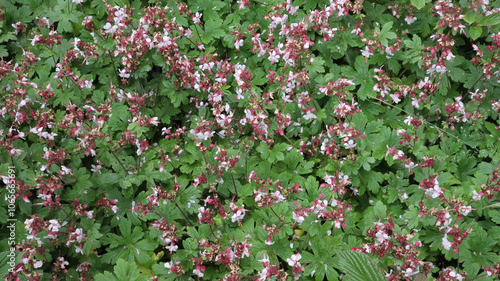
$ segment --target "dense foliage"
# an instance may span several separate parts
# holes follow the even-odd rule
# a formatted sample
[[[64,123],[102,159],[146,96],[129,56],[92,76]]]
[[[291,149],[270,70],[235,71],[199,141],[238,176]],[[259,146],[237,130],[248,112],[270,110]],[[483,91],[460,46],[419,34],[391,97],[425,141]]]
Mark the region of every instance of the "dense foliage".
[[[96,0],[10,0],[0,4],[0,116],[0,169],[6,188],[1,190],[0,220],[2,224],[0,273],[8,280],[339,280],[410,280],[498,280],[500,272],[499,150],[500,130],[500,3],[486,0],[435,1],[291,0],[186,1]]]

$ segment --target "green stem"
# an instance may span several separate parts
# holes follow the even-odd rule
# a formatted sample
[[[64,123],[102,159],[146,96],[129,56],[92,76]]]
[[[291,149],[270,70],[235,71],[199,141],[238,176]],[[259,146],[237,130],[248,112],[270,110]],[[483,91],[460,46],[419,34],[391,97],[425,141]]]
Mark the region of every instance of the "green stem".
[[[176,202],[175,205],[179,210],[184,217],[187,222],[192,226],[194,226],[191,222],[187,216],[179,206]]]
[[[107,51],[106,51],[111,60],[114,71],[117,78],[120,77],[117,71],[117,69],[115,65],[115,63],[111,54],[109,50]]]
[[[234,191],[237,198],[238,196],[238,194],[237,189],[235,183],[234,175],[231,173],[231,175],[233,183]]]
[[[277,214],[272,207],[271,205],[270,208],[270,209],[274,215],[278,218],[281,224],[278,228],[281,228],[284,224],[284,219],[278,216]]]

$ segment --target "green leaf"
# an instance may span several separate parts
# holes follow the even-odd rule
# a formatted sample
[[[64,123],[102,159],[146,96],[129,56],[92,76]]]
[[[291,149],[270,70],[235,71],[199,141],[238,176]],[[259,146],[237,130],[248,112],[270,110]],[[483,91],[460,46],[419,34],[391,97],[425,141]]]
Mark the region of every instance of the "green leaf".
[[[100,231],[101,224],[97,223],[93,223],[91,229],[90,229],[86,232],[88,237],[86,242],[85,243],[83,248],[84,254],[89,255],[87,254],[93,253],[93,249],[98,249],[101,245],[100,239],[103,235]]]
[[[338,254],[339,260],[338,266],[346,274],[343,279],[345,281],[364,281],[368,280],[373,281],[387,281],[387,279],[382,272],[381,268],[379,268],[375,261],[366,254],[358,252],[350,251],[343,251]]]
[[[111,273],[107,271],[106,272],[97,274],[95,277],[95,280],[98,281],[117,281],[118,279]]]
[[[405,44],[407,48],[411,49],[411,51],[407,52],[404,57],[403,64],[405,64],[409,62],[412,63],[419,63],[419,68],[421,65],[421,53],[424,47],[421,38],[417,35],[416,34],[412,36],[412,40],[406,39],[408,40],[404,40],[404,44]]]
[[[194,1],[194,4],[191,4],[199,9],[199,11],[203,11],[207,10],[205,13],[206,16],[210,10],[217,11],[218,11],[222,8],[227,5],[227,4],[222,1],[214,0],[208,0],[210,1],[202,0],[201,0]]]
[[[215,18],[211,18],[205,22],[205,30],[206,34],[203,38],[208,42],[212,40],[214,39],[212,38],[219,38],[225,35],[225,32],[223,28],[220,28],[223,22],[222,18],[216,17]]]
[[[375,216],[378,217],[385,217],[386,215],[387,210],[387,206],[384,205],[381,201],[377,201],[375,205],[374,206],[374,211],[373,211]]]
[[[493,13],[479,20],[478,23],[481,26],[492,26],[500,24],[500,13]]]
[[[439,78],[438,84],[439,82],[438,89],[438,93],[443,96],[446,96],[448,93],[451,85],[447,73],[444,73],[440,80]]]
[[[478,14],[472,13],[469,14],[462,19],[468,23],[468,24],[472,24],[474,21],[477,15]]]
[[[482,76],[483,73],[480,67],[479,69],[473,66],[469,66],[467,78],[468,78],[467,82],[463,85],[465,88],[469,88],[476,84]]]
[[[6,42],[10,40],[15,40],[17,37],[11,32],[7,32],[9,33],[3,34],[0,36],[0,43]],[[0,29],[0,33],[1,35],[1,31]]]
[[[363,172],[359,174],[362,176],[361,181],[361,183],[365,183],[368,188],[368,190],[376,194],[379,192],[380,187],[380,183],[383,182],[384,178],[382,173],[373,171],[365,172],[364,170]]]
[[[418,226],[419,222],[419,217],[420,211],[417,207],[413,206],[410,206],[408,211],[405,212],[404,217],[408,222],[408,227],[410,228],[414,228]]]
[[[279,161],[283,161],[285,158],[284,153],[283,153],[290,145],[287,143],[281,143],[276,145],[275,145],[269,153],[268,161],[271,163],[277,160]]]
[[[20,262],[23,254],[22,253],[17,251],[11,252],[10,249],[8,251],[4,251],[0,252],[0,276],[4,276],[8,274],[9,270],[13,268],[14,267],[9,264],[11,262],[12,254],[13,253],[15,257],[15,262],[16,264]],[[6,240],[4,245],[8,245]]]
[[[140,277],[140,272],[135,263],[129,263],[122,259],[119,259],[116,266],[114,267],[114,271],[119,281],[120,280],[136,280]]]
[[[472,276],[476,276],[482,266],[490,266],[498,259],[496,254],[490,251],[496,244],[495,240],[488,236],[487,232],[483,228],[479,226],[475,226],[473,229],[472,234],[465,239],[459,252],[460,256],[460,260],[464,260],[464,269]]]
[[[491,211],[490,210],[488,214],[491,216],[491,220],[497,224],[500,225],[500,211],[494,210]]]
[[[470,29],[470,35],[471,39],[475,40],[481,36],[482,32],[482,27],[478,26],[472,26]]]
[[[266,143],[262,142],[256,149],[261,155],[260,157],[263,159],[267,159],[270,151],[268,145]]]
[[[352,118],[353,125],[357,128],[364,128],[368,121],[368,120],[365,114],[363,113],[356,113]]]
[[[119,181],[122,176],[118,175],[120,174],[110,173],[104,173],[100,175],[99,175],[96,183],[100,186],[110,185],[115,183]]]
[[[490,163],[481,162],[478,166],[480,172],[487,175],[492,174],[495,169],[495,165],[494,165]]]
[[[391,71],[395,74],[397,75],[399,72],[401,68],[401,64],[399,63],[397,59],[393,58],[391,58],[387,60],[388,66]]]
[[[75,11],[71,13],[61,13],[57,28],[59,33],[63,33],[67,32],[72,33],[73,29],[72,23],[74,23],[78,22],[82,15],[82,13],[78,11]]]
[[[319,186],[319,182],[313,176],[309,176],[305,184],[305,188],[310,198],[316,198],[318,195],[319,197],[319,192],[318,188]]]
[[[452,61],[448,61],[446,64],[447,69],[449,70],[449,74],[448,75],[453,81],[464,82],[467,80],[467,76],[464,71],[464,65],[466,62],[465,58],[462,56],[456,56]]]
[[[381,31],[380,32],[379,37],[378,37],[382,45],[387,46],[388,44],[388,40],[386,39],[392,39],[396,38],[396,33],[390,31],[393,25],[393,22],[391,21],[384,24]]]
[[[293,149],[287,153],[284,160],[288,168],[292,171],[297,167],[298,163],[302,161],[303,160],[303,156],[295,149]]]
[[[6,224],[9,218],[7,214],[7,210],[5,209],[0,209],[0,223],[5,224]]]
[[[1,45],[0,48],[0,58],[3,57],[7,57],[9,53],[8,52],[5,45]]]
[[[90,179],[90,175],[86,174],[81,175],[83,176],[78,177],[77,183],[75,184],[74,188],[77,189],[84,189],[92,187],[93,185],[92,181]]]
[[[304,174],[308,174],[312,172],[312,168],[314,167],[314,162],[310,161],[306,161],[308,162],[302,162],[297,168],[297,173],[302,175]]]
[[[323,58],[318,56],[319,57],[315,57],[313,63],[312,61],[311,65],[306,66],[306,68],[310,73],[313,72],[324,73],[325,71],[324,64],[325,62]]]
[[[423,8],[425,5],[425,0],[411,0],[411,4],[419,10]]]
[[[362,85],[357,93],[361,100],[365,100],[367,96],[373,95],[373,88],[374,84],[373,79],[369,72],[369,64],[365,61],[363,56],[360,55],[356,57],[354,64],[356,71],[349,67],[342,70],[347,76],[353,76],[355,85]]]

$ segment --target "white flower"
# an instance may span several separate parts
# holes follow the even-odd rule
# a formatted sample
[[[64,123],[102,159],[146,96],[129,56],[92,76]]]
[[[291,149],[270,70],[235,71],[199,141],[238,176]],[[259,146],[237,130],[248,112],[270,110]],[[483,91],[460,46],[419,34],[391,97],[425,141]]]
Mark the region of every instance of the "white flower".
[[[447,234],[445,234],[442,240],[442,245],[446,250],[450,250],[451,246],[452,246],[450,242],[447,239]]]
[[[464,279],[464,277],[460,274],[456,273],[456,271],[452,270],[451,270],[449,274],[449,276],[456,278],[456,280],[460,280],[460,281]]]
[[[119,76],[122,78],[129,78],[130,76],[129,72],[128,74],[126,69],[122,69],[118,71],[120,72]]]
[[[317,117],[316,115],[311,112],[313,111],[307,111],[307,113],[303,116],[305,120],[316,119]]]
[[[476,201],[481,199],[483,197],[476,192],[478,191],[473,190],[473,200]]]
[[[42,267],[43,263],[42,261],[38,261],[34,260],[33,264],[34,268],[38,268]]]
[[[412,169],[417,166],[416,165],[415,163],[410,161],[409,163],[405,164],[406,169],[407,167],[411,172],[411,168]]]
[[[189,208],[190,208],[192,204],[197,203],[195,201],[191,199],[191,200],[188,201],[187,206]]]
[[[33,39],[29,39],[33,42],[31,43],[33,47],[34,45],[35,47],[36,40],[37,42],[40,38],[40,36],[39,35],[35,35]]]
[[[92,20],[93,17],[91,16],[85,16],[83,22],[82,20],[82,25],[85,25]],[[83,3],[83,0],[82,1]]]
[[[92,163],[91,167],[92,167],[91,171],[95,173],[99,173],[100,175],[101,171],[102,166],[100,165],[93,165]]]
[[[404,271],[405,273],[405,277],[410,277],[419,273],[418,269],[417,271],[412,270],[414,269],[408,268]]]
[[[91,89],[91,88],[93,84],[93,79],[89,80],[86,80],[82,83],[84,83],[83,86],[84,88]]]
[[[449,51],[446,57],[446,60],[451,60],[456,56],[454,55],[453,55],[451,51]]]
[[[276,53],[276,50],[274,50],[270,53],[269,54],[269,58],[268,58],[270,62],[274,63],[278,63],[279,61],[280,55]]]
[[[262,260],[258,260],[258,262],[265,263],[269,263],[270,261],[268,255],[267,257],[265,251],[263,254],[263,258]]]
[[[231,218],[232,223],[233,222],[240,221],[244,218],[245,214],[245,210],[243,208],[242,210],[238,210],[236,213],[235,212]]]
[[[209,140],[207,139],[212,138],[215,132],[211,131],[213,132],[208,131],[195,133],[195,130],[193,129],[191,129],[190,132],[191,133],[194,135],[198,142],[199,141],[204,140]]]
[[[63,175],[70,174],[72,174],[72,170],[68,168],[63,165],[61,167],[62,172],[61,170],[61,172]]]
[[[239,48],[243,46],[243,39],[238,39],[237,41],[236,39],[234,45],[237,50],[241,49]]]
[[[268,239],[268,240],[265,241],[265,244],[268,245],[272,245],[276,242],[272,242],[274,241]]]
[[[416,21],[417,19],[416,17],[411,15],[407,15],[405,18],[405,22],[406,21],[408,25],[410,25]]]
[[[75,230],[75,234],[77,234],[76,239],[77,242],[81,243],[83,239],[83,230],[82,228],[78,228]]]
[[[444,73],[447,72],[447,68],[444,66],[439,65],[437,66],[436,67],[436,72],[440,73]]]
[[[362,50],[361,53],[365,58],[369,58],[372,54],[373,55],[371,51],[370,51],[368,46],[365,46],[365,50]]]
[[[298,223],[299,225],[306,219],[302,216],[298,216],[294,211],[293,214],[293,218],[297,224]]]
[[[93,212],[95,211],[91,210],[93,211],[88,211],[87,213],[87,217],[90,219],[94,218],[93,217]]]
[[[148,123],[156,126],[159,125],[160,122],[158,121],[158,117],[152,117],[154,118],[150,118],[148,121]]]
[[[194,269],[193,272],[193,274],[197,275],[199,279],[200,278],[204,276],[204,273],[197,269]]]
[[[178,248],[178,246],[172,243],[170,246],[165,246],[165,249],[169,250],[171,252],[175,252]]]
[[[380,244],[381,244],[388,240],[391,237],[384,231],[378,231],[376,234],[377,239]]]
[[[168,275],[169,274],[173,273],[172,272],[171,270],[173,266],[172,262],[168,262],[164,264],[165,268],[169,269]]]
[[[86,261],[80,264],[79,265],[76,270],[77,272],[81,272],[85,269],[84,268],[88,266],[90,264]]]
[[[394,103],[398,104],[401,100],[398,95],[394,94],[390,94],[390,97],[393,99]]]
[[[344,145],[346,149],[350,149],[356,147],[357,144],[355,143],[354,142],[351,138],[348,142],[344,142]]]
[[[82,255],[84,254],[83,250],[79,245],[75,245],[75,252],[78,254],[82,254]]]
[[[48,229],[49,231],[58,232],[60,227],[61,227],[58,221],[54,219],[50,220],[49,219],[50,226],[49,224]]]
[[[412,106],[416,107],[417,109],[420,108],[419,103],[419,102],[414,96],[412,99]]]
[[[461,214],[465,216],[467,216],[472,210],[471,206],[461,206],[460,209]]]
[[[116,25],[112,26],[109,22],[107,23],[102,27],[104,28],[106,33],[114,33],[118,28],[118,26]]]
[[[200,20],[202,16],[202,13],[196,12],[196,13],[192,18],[194,23],[197,24],[201,23],[201,20]]]
[[[425,193],[433,198],[437,198],[438,197],[443,193],[440,187],[439,186],[435,186],[432,188],[430,188],[425,191]]]
[[[291,256],[291,258],[287,259],[287,261],[290,267],[291,266],[296,266],[300,267],[301,265],[299,261],[301,258],[300,252],[296,254]]]
[[[84,1],[82,0],[72,0],[73,3],[80,4]]]

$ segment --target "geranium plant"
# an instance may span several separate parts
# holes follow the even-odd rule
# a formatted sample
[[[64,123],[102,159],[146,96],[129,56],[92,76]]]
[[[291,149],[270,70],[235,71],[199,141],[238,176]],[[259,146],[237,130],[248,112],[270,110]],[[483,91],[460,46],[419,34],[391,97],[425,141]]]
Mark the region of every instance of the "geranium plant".
[[[5,0],[0,7],[0,116],[0,173],[6,186],[0,204],[2,262],[0,272],[8,280],[370,280],[497,280],[500,275],[500,216],[499,205],[500,121],[500,2],[482,0],[438,1],[251,0],[225,1],[211,0],[168,1],[114,0]]]

